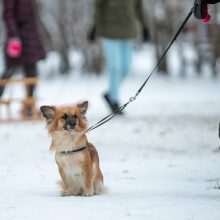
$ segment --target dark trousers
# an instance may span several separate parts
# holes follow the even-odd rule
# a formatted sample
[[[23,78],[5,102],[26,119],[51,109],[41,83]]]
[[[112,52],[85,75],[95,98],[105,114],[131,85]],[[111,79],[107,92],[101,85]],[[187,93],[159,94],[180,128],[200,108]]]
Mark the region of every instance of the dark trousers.
[[[37,71],[36,64],[25,64],[22,66],[25,77],[29,78],[32,77],[37,77]],[[6,71],[2,74],[1,79],[10,79],[15,72],[15,69],[13,68],[9,68],[11,69],[4,70]],[[28,85],[27,88],[27,97],[32,97],[34,96],[35,88],[37,86],[33,85]],[[6,86],[0,86],[0,97],[2,97],[5,87]]]

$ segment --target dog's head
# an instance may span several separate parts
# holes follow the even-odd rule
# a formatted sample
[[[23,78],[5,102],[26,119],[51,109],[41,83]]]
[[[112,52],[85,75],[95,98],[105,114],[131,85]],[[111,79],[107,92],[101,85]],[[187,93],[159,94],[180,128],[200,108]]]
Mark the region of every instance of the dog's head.
[[[47,122],[47,125],[49,132],[62,131],[66,133],[84,132],[87,128],[87,120],[85,116],[88,106],[88,102],[86,101],[84,102],[79,104],[74,107],[61,108],[57,108],[53,106],[41,106],[40,109],[43,115]]]

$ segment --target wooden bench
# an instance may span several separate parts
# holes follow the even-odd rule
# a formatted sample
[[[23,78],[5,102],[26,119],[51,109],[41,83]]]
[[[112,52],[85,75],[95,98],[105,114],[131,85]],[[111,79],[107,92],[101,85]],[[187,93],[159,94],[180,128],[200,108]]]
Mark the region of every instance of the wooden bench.
[[[29,85],[36,85],[38,81],[38,78],[34,77],[30,78],[16,79],[4,79],[0,80],[0,86],[4,85],[2,86],[10,87],[9,96],[8,98],[0,98],[0,110],[4,105],[6,109],[6,118],[3,118],[1,114],[0,117],[0,122],[11,122],[29,120],[34,120],[39,119],[39,113],[36,109],[36,103],[37,101],[35,97],[18,98],[14,97],[14,95],[12,91],[12,89],[14,85],[18,85],[20,84],[25,86],[25,87]],[[18,118],[13,117],[12,105],[14,104],[17,103],[21,104],[21,108],[22,108],[21,112],[21,116]],[[30,115],[29,116],[27,111],[28,109],[32,114]]]

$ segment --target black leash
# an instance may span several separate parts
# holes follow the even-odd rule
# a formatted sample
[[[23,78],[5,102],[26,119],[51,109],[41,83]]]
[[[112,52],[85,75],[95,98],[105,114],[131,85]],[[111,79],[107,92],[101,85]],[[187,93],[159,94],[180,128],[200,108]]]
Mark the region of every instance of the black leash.
[[[194,10],[195,5],[190,11],[189,13],[180,27],[165,51],[163,53],[155,67],[147,78],[138,90],[135,95],[136,96],[131,97],[128,102],[121,106],[112,113],[108,115],[102,119],[92,126],[87,129],[87,132],[89,132],[99,127],[109,121],[113,118],[120,112],[124,110],[127,106],[127,105],[136,100],[136,99],[139,95],[145,86],[148,81],[151,77],[162,61],[169,50],[170,48],[176,40],[179,35],[182,31],[184,27],[194,11]]]

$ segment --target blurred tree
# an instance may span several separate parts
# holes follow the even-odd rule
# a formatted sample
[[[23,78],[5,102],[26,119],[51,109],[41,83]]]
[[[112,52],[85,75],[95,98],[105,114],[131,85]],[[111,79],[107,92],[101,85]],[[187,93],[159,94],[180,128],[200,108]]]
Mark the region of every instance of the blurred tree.
[[[69,53],[71,48],[78,50],[83,54],[84,60],[83,71],[89,72],[100,73],[102,70],[103,65],[103,61],[101,49],[98,43],[95,47],[90,45],[87,40],[87,34],[89,26],[91,21],[93,6],[92,2],[88,0],[62,0],[64,1],[56,0],[38,0],[39,8],[41,15],[40,22],[44,35],[46,39],[46,43],[49,47],[49,49],[57,51],[59,54],[61,59],[60,66],[60,73],[68,73],[71,68],[69,57]]]

